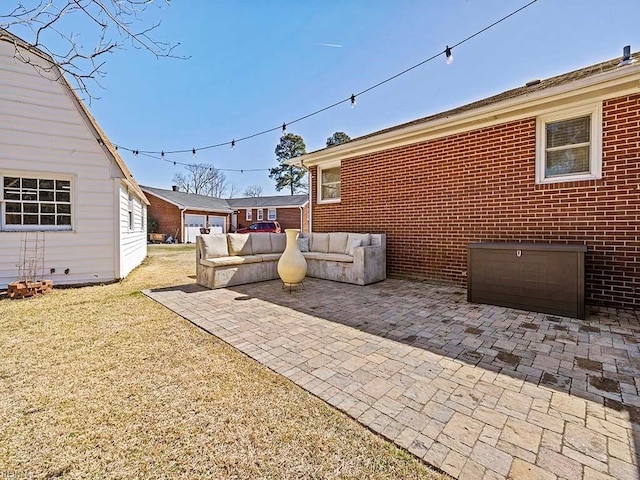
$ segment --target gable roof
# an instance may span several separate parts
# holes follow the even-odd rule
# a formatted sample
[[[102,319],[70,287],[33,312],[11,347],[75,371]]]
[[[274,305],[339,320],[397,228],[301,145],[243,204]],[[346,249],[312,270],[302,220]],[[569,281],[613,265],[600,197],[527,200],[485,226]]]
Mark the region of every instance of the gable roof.
[[[300,195],[289,195],[273,196],[257,197],[235,198],[228,199],[227,201],[230,206],[234,208],[249,208],[262,207],[266,208],[271,207],[278,207],[282,208],[291,207],[303,207],[309,200],[308,194],[302,194]]]
[[[125,180],[128,185],[140,198],[144,202],[148,205],[149,203],[143,192],[123,160],[117,152],[108,138],[95,119],[72,87],[62,73],[51,56],[4,29],[0,28],[0,41],[5,41],[36,55],[52,65],[56,72],[57,81],[62,84],[69,96],[95,137],[97,142],[99,142],[106,154],[117,166],[122,173]]]
[[[145,186],[141,186],[142,190],[147,193],[155,196],[184,209],[198,210],[215,212],[232,213],[233,209],[228,204],[226,200],[215,197],[157,188]]]
[[[605,92],[604,84],[618,82],[620,90],[630,87],[623,82],[631,84],[632,80],[625,79],[631,76],[640,76],[640,52],[632,55],[633,62],[620,67],[620,57],[546,79],[529,82],[523,86],[449,110],[397,125],[355,138],[342,144],[320,149],[290,160],[285,163],[299,165],[310,165],[327,160],[333,160],[391,148],[398,137],[406,135],[403,144],[421,141],[420,135],[431,129],[438,131],[432,136],[443,136],[451,133],[451,126],[458,122],[466,131],[506,121],[507,114],[495,115],[494,113],[502,110],[513,115],[525,113],[524,105],[569,94],[581,88],[588,92],[597,89],[593,86],[603,84],[601,91]]]

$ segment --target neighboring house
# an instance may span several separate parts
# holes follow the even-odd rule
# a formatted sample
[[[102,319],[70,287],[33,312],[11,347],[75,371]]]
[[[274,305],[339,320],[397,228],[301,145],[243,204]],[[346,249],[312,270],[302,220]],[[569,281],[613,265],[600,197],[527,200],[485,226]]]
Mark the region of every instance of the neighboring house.
[[[27,245],[26,260],[39,258],[38,276],[44,268],[44,277],[53,280],[55,285],[106,282],[124,277],[146,258],[146,222],[147,200],[124,163],[86,108],[48,56],[0,28],[0,289],[18,279],[18,266],[22,259],[21,250]],[[36,233],[43,242],[44,253],[31,252]],[[33,64],[41,65],[40,70],[13,57],[17,50]]]
[[[484,241],[586,244],[586,301],[595,305],[640,308],[640,62],[616,59],[542,81],[538,81],[468,105],[361,137],[341,145],[327,148],[293,159],[290,163],[305,166],[311,172],[312,230],[320,232],[338,231],[387,233],[388,272],[393,275],[461,285],[467,280],[467,243]]]
[[[141,186],[150,202],[149,211],[150,221],[155,222],[157,232],[172,235],[179,243],[195,243],[195,237],[200,234],[200,228],[213,228],[213,232],[225,233],[229,230],[230,218],[233,211],[224,199],[214,197],[182,192],[175,185],[172,190],[168,190],[145,186]]]
[[[234,227],[239,228],[246,227],[252,223],[258,221],[277,220],[281,225],[283,229],[299,229],[303,232],[308,232],[308,213],[309,197],[306,193],[302,195],[291,195],[239,198],[228,199],[227,201],[230,207],[234,209],[234,215],[232,219]]]
[[[223,199],[214,197],[182,192],[175,186],[170,190],[141,186],[150,203],[149,210],[149,221],[155,223],[157,233],[169,234],[182,243],[195,243],[195,235],[200,235],[200,228],[208,228],[212,232],[224,233],[247,226],[253,222],[263,220],[278,220],[284,228],[300,228],[308,231],[305,227],[308,223],[308,195],[279,196],[248,198]]]

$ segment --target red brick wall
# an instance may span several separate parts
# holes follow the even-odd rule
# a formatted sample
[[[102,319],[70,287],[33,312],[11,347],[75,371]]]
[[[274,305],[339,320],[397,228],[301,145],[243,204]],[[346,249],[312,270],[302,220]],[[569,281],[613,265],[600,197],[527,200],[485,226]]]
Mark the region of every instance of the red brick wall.
[[[157,197],[149,193],[145,193],[146,196],[150,203],[148,210],[148,216],[150,220],[155,220],[158,224],[157,233],[161,233],[175,235],[178,231],[178,240],[181,241],[181,222],[180,209],[176,206]]]
[[[300,210],[298,207],[284,208],[277,208],[276,210],[277,220],[283,229],[291,228],[294,229],[302,229],[302,231],[308,231],[308,205],[302,215],[306,215],[303,227],[300,224]],[[238,209],[238,228],[243,228],[247,227],[252,223],[259,221],[257,215],[257,209],[253,208],[252,211],[252,221],[246,221],[246,209]],[[268,221],[268,208],[264,208],[263,219],[262,221]]]
[[[316,204],[315,199],[317,171],[313,171],[313,231],[386,232],[388,245],[387,258],[389,274],[461,285],[466,285],[466,243],[483,241],[523,241],[586,244],[586,297],[589,304],[640,308],[640,94],[605,101],[603,105],[603,178],[599,180],[535,185],[535,117],[341,161],[341,204]]]

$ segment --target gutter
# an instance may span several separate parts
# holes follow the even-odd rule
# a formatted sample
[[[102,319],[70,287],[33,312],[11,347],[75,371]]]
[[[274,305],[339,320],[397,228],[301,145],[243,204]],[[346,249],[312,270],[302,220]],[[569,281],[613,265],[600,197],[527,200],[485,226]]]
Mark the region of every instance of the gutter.
[[[609,98],[640,91],[640,64],[635,64],[561,85],[526,94],[449,116],[402,127],[378,134],[372,133],[361,139],[355,139],[345,144],[326,148],[289,160],[284,163],[299,166],[303,160],[312,166],[335,159],[354,157],[401,146],[430,140],[461,132],[474,130],[522,118],[527,118],[544,113],[546,109],[553,110],[557,108],[554,103],[570,104],[574,102],[581,103]]]

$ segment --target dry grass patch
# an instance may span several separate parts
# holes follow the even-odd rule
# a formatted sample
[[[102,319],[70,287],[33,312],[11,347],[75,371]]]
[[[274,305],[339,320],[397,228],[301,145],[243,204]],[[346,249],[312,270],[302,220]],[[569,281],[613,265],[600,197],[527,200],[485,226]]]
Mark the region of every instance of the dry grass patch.
[[[407,453],[382,440],[351,419],[139,293],[140,289],[194,283],[194,252],[192,246],[152,246],[147,262],[120,284],[56,290],[44,296],[20,301],[0,300],[0,474],[23,478],[201,478],[232,479],[367,478],[395,479],[442,478]]]

